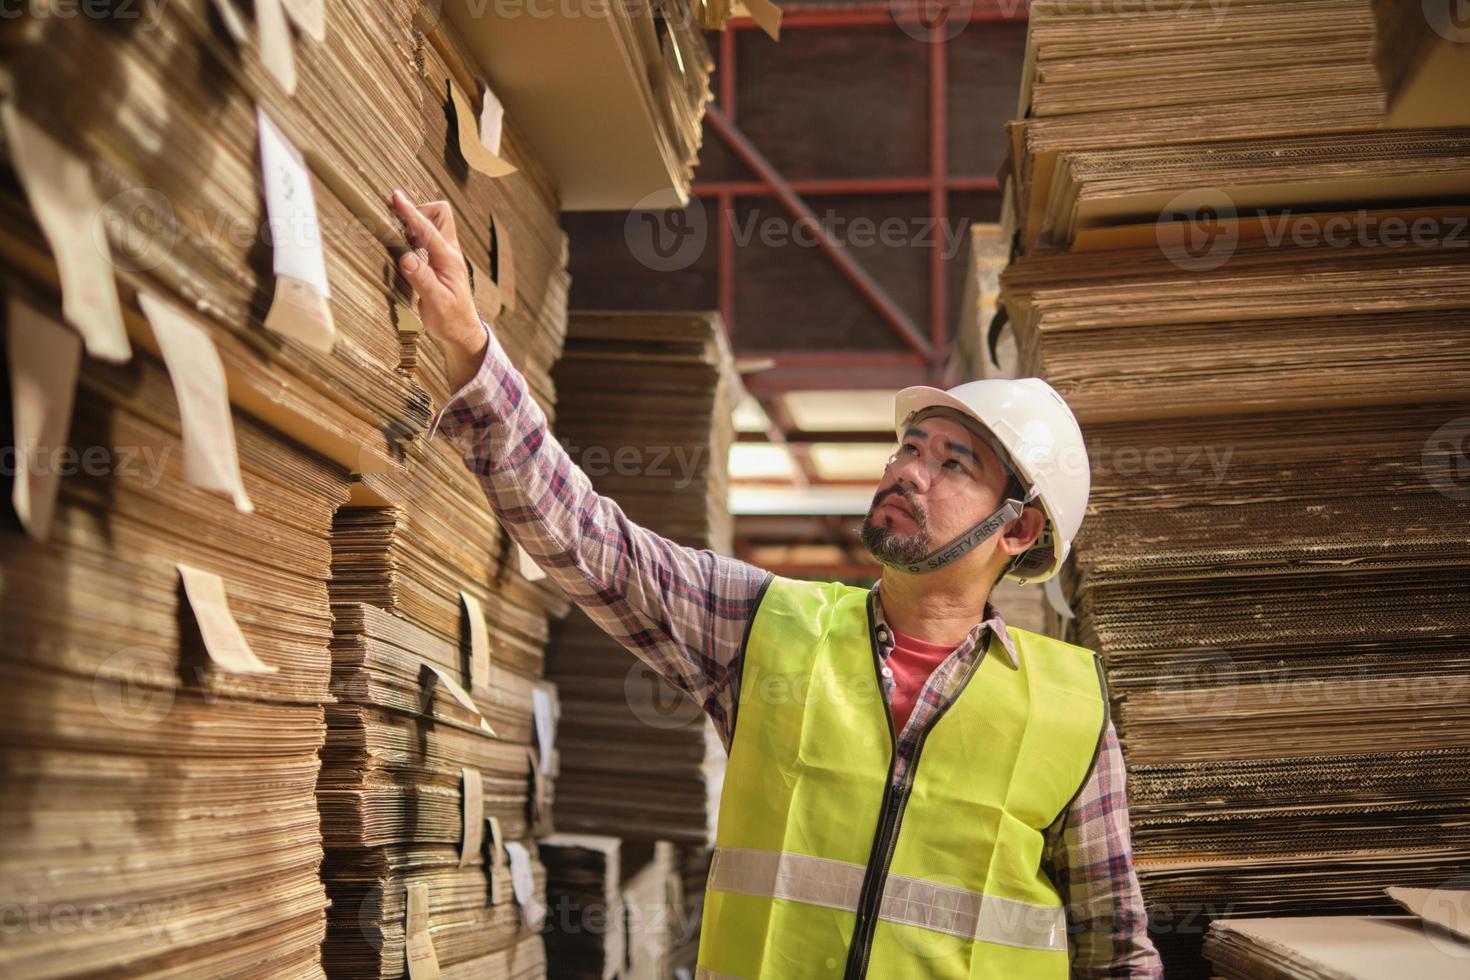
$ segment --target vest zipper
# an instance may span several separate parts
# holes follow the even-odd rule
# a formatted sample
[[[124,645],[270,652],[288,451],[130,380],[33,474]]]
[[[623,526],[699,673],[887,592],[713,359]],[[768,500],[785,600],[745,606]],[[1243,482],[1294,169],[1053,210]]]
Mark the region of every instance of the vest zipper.
[[[895,791],[893,777],[898,757],[897,738],[890,709],[884,698],[884,713],[888,726],[892,749],[879,823],[874,839],[858,903],[857,919],[850,945],[844,980],[865,980],[883,890],[896,846],[898,829],[912,788],[924,744],[930,732],[963,692],[988,651],[983,651],[968,666],[964,677],[948,702],[941,707],[918,736],[913,756],[900,787]],[[870,593],[868,613],[870,640],[879,684],[882,684],[881,661],[876,642]]]

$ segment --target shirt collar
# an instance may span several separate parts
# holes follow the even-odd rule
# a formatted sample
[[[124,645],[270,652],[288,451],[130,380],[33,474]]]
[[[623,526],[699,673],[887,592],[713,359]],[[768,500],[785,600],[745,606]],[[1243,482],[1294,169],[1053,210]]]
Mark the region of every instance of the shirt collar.
[[[971,628],[967,641],[977,645],[988,629],[994,633],[1007,653],[1012,668],[1019,670],[1020,664],[1017,650],[1013,640],[1000,613],[988,600],[984,612],[984,619]],[[871,592],[874,623],[883,644],[883,652],[885,659],[893,644],[892,630],[887,624],[883,609],[879,587],[881,583],[875,583]]]

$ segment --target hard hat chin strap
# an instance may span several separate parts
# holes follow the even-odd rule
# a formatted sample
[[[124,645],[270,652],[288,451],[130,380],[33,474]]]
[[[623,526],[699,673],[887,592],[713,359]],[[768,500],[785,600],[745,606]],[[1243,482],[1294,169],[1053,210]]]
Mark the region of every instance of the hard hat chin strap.
[[[894,568],[912,574],[922,574],[935,571],[961,558],[995,534],[1008,523],[1020,516],[1026,503],[1037,495],[1033,492],[1024,501],[1013,498],[1006,499],[996,510],[966,531],[914,563],[884,563]]]

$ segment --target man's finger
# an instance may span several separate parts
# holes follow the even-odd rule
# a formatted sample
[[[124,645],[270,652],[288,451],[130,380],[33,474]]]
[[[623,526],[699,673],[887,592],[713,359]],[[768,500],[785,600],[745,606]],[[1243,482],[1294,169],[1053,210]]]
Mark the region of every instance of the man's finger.
[[[433,222],[416,207],[401,190],[394,190],[393,203],[396,211],[407,224],[411,244],[427,250],[430,265],[439,272],[448,273],[460,260]]]
[[[457,230],[452,209],[448,202],[440,200],[429,202],[419,206],[419,210],[434,224],[446,241],[457,247]]]
[[[403,275],[414,289],[422,303],[435,304],[443,301],[451,295],[447,287],[443,284],[430,264],[418,250],[405,253],[397,263]]]

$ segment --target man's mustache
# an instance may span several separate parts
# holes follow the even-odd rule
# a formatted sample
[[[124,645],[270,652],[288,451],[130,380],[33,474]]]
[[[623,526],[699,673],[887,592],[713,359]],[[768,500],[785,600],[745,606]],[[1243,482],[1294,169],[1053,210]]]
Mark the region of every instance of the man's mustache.
[[[876,494],[871,506],[874,511],[891,495],[898,494],[907,503],[916,523],[920,530],[927,530],[927,517],[922,508],[917,501],[917,496],[912,489],[900,484],[895,484],[894,486],[881,490]]]

